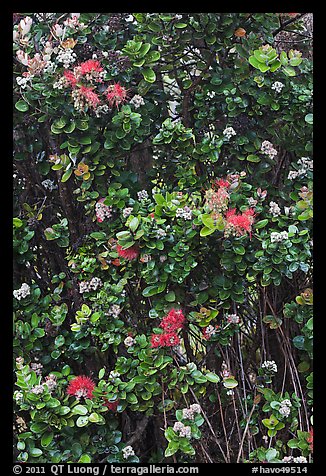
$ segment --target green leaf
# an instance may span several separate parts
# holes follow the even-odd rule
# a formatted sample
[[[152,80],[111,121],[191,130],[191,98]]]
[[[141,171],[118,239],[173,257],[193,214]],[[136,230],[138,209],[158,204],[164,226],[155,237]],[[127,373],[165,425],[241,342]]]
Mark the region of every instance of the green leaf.
[[[74,415],[83,415],[83,416],[87,414],[88,412],[87,408],[84,405],[78,404],[74,407],[73,406],[72,413]]]
[[[261,161],[261,158],[255,155],[251,154],[249,155],[248,155],[246,159],[248,160],[246,161],[257,163]]]
[[[83,454],[78,461],[78,463],[90,463],[91,461],[91,457],[89,455],[85,454]]]
[[[76,424],[79,427],[83,427],[87,425],[89,420],[88,421],[88,416],[81,416],[77,419]]]
[[[174,302],[176,298],[175,293],[174,291],[171,291],[165,295],[165,300],[169,302]]]
[[[238,384],[238,382],[233,378],[229,377],[224,379],[223,380],[223,384],[225,388],[231,389],[235,388]]]
[[[43,452],[41,449],[37,448],[32,448],[29,450],[29,454],[33,457],[38,457],[42,455],[43,453]]]
[[[129,229],[130,228],[132,232],[135,232],[139,224],[139,219],[136,217],[135,217],[130,221],[129,225]]]
[[[313,114],[310,113],[305,116],[305,120],[307,123],[312,125],[313,123]]]
[[[26,112],[29,108],[29,106],[25,101],[21,100],[19,100],[19,101],[15,103],[15,107],[18,111],[22,112]]]
[[[146,81],[150,83],[154,83],[156,79],[156,75],[153,69],[151,68],[145,68],[142,72],[143,76],[145,80]]]
[[[200,231],[200,236],[202,236],[202,237],[210,235],[210,234],[214,233],[215,229],[216,228],[211,228],[203,227]]]
[[[265,227],[268,223],[268,219],[264,219],[259,221],[255,224],[255,228],[258,229]]]
[[[219,376],[212,372],[209,372],[205,374],[206,379],[210,382],[214,383],[218,383],[220,380]]]
[[[167,448],[166,449],[164,455],[165,453],[165,457],[168,457],[174,454],[178,451],[179,447],[179,442],[177,441],[170,441]]]
[[[287,67],[283,67],[283,69],[282,69],[285,75],[290,76],[288,77],[292,77],[296,75],[296,74],[295,70],[291,67],[289,66],[285,66]]]
[[[73,171],[72,168],[68,168],[70,169],[66,170],[64,174],[62,175],[61,182],[66,182],[70,177]]]
[[[235,245],[234,244],[233,249],[236,254],[243,255],[245,254],[245,250],[244,246],[240,245]]]
[[[23,221],[16,217],[14,218],[13,219],[13,225],[17,228],[21,227],[23,225]]]
[[[43,434],[41,440],[41,445],[42,447],[46,447],[52,442],[54,435],[54,433],[52,432],[47,432]]]
[[[103,368],[99,370],[98,376],[99,380],[102,379],[105,373],[105,369]]]
[[[214,228],[214,222],[213,218],[209,215],[204,214],[201,218],[202,218],[202,223],[203,223],[205,227],[210,228]]]

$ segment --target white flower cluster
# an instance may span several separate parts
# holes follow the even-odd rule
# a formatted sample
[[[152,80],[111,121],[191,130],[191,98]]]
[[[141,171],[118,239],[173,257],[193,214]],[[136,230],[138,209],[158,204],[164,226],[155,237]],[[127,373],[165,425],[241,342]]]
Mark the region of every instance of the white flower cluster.
[[[94,277],[88,282],[86,281],[79,282],[79,293],[89,292],[94,290],[95,291],[96,290],[103,285],[103,284],[100,278]]]
[[[42,375],[43,364],[39,363],[34,362],[36,363],[31,363],[30,368],[38,375]]]
[[[261,148],[261,152],[268,156],[269,156],[270,159],[274,159],[274,158],[277,154],[277,150],[274,148],[272,143],[266,140],[262,142]]]
[[[38,385],[34,386],[31,390],[32,393],[37,394],[35,395],[42,394],[44,391],[44,386],[42,385]]]
[[[248,200],[248,205],[251,207],[253,207],[257,205],[258,201],[252,197],[249,197]]]
[[[287,463],[307,463],[307,461],[306,457],[302,456],[297,457],[289,456],[285,456],[284,458],[283,456],[282,462]]]
[[[207,93],[207,97],[211,99],[212,99],[214,98],[216,94],[215,91],[208,91]]]
[[[227,314],[227,319],[228,323],[234,324],[238,324],[240,321],[240,317],[235,314],[229,314],[228,316]]]
[[[145,200],[148,198],[148,192],[146,190],[142,190],[138,192],[137,193],[138,198],[140,201]]]
[[[217,331],[216,327],[212,325],[208,325],[205,329],[205,336],[209,337],[209,338],[215,335]]]
[[[53,89],[57,89],[60,90],[64,89],[67,85],[67,82],[65,77],[61,77],[59,80],[53,83]]]
[[[30,75],[27,77],[17,77],[16,80],[17,84],[23,89],[25,89],[28,83],[33,77],[34,76]]]
[[[278,411],[283,416],[288,417],[291,411],[292,404],[290,400],[288,399],[286,399],[281,402],[281,406]]]
[[[43,71],[44,73],[51,74],[55,72],[57,68],[57,66],[54,62],[50,61],[47,61]]]
[[[135,454],[134,450],[133,450],[132,446],[129,445],[129,446],[124,447],[122,451],[123,455],[123,458],[126,459],[130,456],[134,456]]]
[[[51,374],[49,374],[49,375],[45,377],[45,381],[44,385],[46,385],[47,386],[50,393],[57,387],[57,378],[55,375]]]
[[[186,408],[182,410],[183,414],[183,418],[187,419],[194,420],[194,419],[196,415],[197,414],[201,413],[201,408],[199,404],[193,404],[188,408]]]
[[[131,100],[130,99],[130,104],[131,104],[137,109],[141,106],[145,104],[145,102],[142,96],[135,94]]]
[[[17,357],[16,360],[16,365],[17,369],[22,369],[24,364],[24,358],[20,356],[21,357]]]
[[[130,347],[134,345],[136,341],[131,336],[127,336],[124,341],[124,344],[128,347]]]
[[[19,391],[15,391],[14,394],[14,398],[17,404],[21,404],[23,402],[24,398],[24,397],[23,393]]]
[[[131,207],[126,207],[128,208],[124,208],[122,212],[123,217],[126,218],[133,212],[133,208]]]
[[[313,171],[313,160],[307,157],[301,157],[297,163],[302,167],[298,170],[293,170],[289,172],[288,177],[289,180],[293,180],[299,177],[301,178],[306,176],[309,171]]]
[[[271,89],[276,91],[277,93],[281,93],[282,89],[283,89],[284,85],[282,82],[276,81],[271,85]]]
[[[266,370],[269,371],[276,373],[277,371],[277,366],[275,362],[276,361],[264,361],[261,366],[261,368]]]
[[[177,421],[179,422],[175,422],[173,429],[176,433],[178,433],[180,437],[184,437],[189,438],[191,437],[191,428],[190,426],[186,426],[181,422]]]
[[[41,183],[44,188],[49,190],[50,191],[57,189],[58,187],[53,180],[47,179],[41,182]]]
[[[71,48],[66,48],[68,49],[60,50],[58,53],[57,57],[57,61],[58,63],[62,63],[65,69],[67,69],[76,61],[77,57],[76,52],[75,54]]]
[[[276,202],[272,201],[269,204],[269,213],[270,213],[275,217],[279,216],[281,214],[281,210],[279,206]]]
[[[229,140],[231,137],[236,135],[236,131],[231,127],[226,127],[223,132],[223,134],[225,137],[225,138]]]
[[[279,233],[277,232],[272,232],[271,235],[271,243],[277,242],[281,242],[287,240],[288,238],[288,232],[284,231],[283,231]]]
[[[167,234],[165,230],[161,228],[159,228],[156,233],[156,238],[161,239],[159,238],[164,238],[166,235]]]
[[[116,371],[112,370],[114,371],[110,371],[108,378],[114,380],[116,378],[120,377],[120,373]]]
[[[21,289],[15,290],[14,289],[13,294],[16,299],[20,301],[21,299],[26,298],[29,294],[30,296],[30,287],[27,283],[23,283],[20,288]]]
[[[187,206],[183,207],[185,208],[178,208],[176,211],[176,217],[185,219],[186,220],[191,220],[192,218],[192,213],[191,209]]]
[[[110,206],[105,205],[102,201],[98,201],[95,206],[95,210],[97,219],[102,222],[103,220],[104,222],[105,218],[110,218],[112,215],[112,207]]]
[[[102,105],[100,105],[94,110],[96,117],[101,117],[103,115],[108,114],[109,110],[110,110],[108,106],[109,105],[104,104]]]
[[[109,309],[108,311],[108,315],[113,316],[115,318],[117,318],[121,311],[121,309],[119,305],[113,304]]]

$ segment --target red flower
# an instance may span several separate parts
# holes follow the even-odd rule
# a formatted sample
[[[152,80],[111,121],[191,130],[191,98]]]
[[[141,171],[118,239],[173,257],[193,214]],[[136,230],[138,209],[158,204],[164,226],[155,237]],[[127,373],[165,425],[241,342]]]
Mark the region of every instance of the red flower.
[[[80,64],[80,74],[83,75],[87,74],[93,72],[91,71],[99,72],[103,71],[103,69],[99,61],[91,59]]]
[[[93,92],[92,88],[83,86],[81,86],[80,91],[81,94],[85,97],[92,107],[95,107],[100,104],[100,100],[98,96],[95,92]]]
[[[241,214],[236,214],[236,209],[230,209],[226,214],[226,228],[225,226],[226,235],[233,234],[237,236],[241,236],[247,232],[251,233],[251,229],[254,219],[255,213],[253,209],[248,209]]]
[[[309,448],[312,453],[313,451],[313,429],[312,427],[309,431],[309,435],[310,435],[307,439],[306,441],[309,443],[310,443]]]
[[[130,261],[135,259],[138,257],[139,253],[139,248],[136,246],[135,245],[130,247],[126,249],[123,249],[121,245],[117,245],[116,248],[116,250],[120,256]]]
[[[119,404],[119,399],[118,399],[113,402],[109,402],[106,398],[103,404],[105,406],[110,410],[113,412],[116,412]]]
[[[78,399],[82,397],[87,398],[93,398],[93,391],[95,387],[95,383],[89,377],[83,376],[78,376],[71,380],[68,386],[67,390],[67,394],[70,395],[77,397]]]
[[[215,181],[214,185],[220,187],[229,188],[230,186],[230,185],[229,181],[223,179],[219,179]]]
[[[185,320],[185,318],[181,310],[171,309],[167,315],[163,319],[160,325],[166,332],[173,332],[177,330],[178,329],[182,328]]]
[[[151,337],[151,346],[152,348],[156,348],[159,347],[164,346],[164,334],[152,334]]]
[[[127,90],[122,86],[118,83],[113,83],[115,84],[110,85],[107,90],[106,92],[106,96],[108,100],[110,107],[116,106],[117,108],[122,102],[126,101],[127,95]]]
[[[65,70],[64,72],[64,76],[68,82],[69,82],[72,87],[75,87],[77,83],[77,80],[73,72]]]
[[[176,333],[172,332],[170,333],[156,334],[152,334],[151,339],[151,346],[152,348],[163,347],[169,347],[178,345],[180,343],[180,339]]]

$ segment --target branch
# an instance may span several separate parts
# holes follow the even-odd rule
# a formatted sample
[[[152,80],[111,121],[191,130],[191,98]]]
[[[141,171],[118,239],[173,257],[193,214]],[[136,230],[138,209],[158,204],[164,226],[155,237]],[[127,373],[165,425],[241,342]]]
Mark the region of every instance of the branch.
[[[292,18],[283,23],[279,28],[275,30],[272,34],[274,37],[279,33],[284,30],[285,27],[293,23],[301,18],[308,13],[300,13],[299,15],[294,18]]]

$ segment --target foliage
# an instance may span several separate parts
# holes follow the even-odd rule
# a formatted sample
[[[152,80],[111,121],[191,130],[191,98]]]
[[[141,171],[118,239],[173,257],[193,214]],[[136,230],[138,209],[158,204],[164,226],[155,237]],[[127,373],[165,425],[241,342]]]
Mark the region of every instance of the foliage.
[[[275,44],[275,36],[283,28],[284,14],[270,13],[80,13],[14,13],[14,207],[13,230],[14,250],[15,460],[23,462],[268,462],[311,461],[313,324],[312,241],[313,194],[312,177],[312,61],[307,57],[309,43],[281,50]],[[305,32],[301,14],[286,14],[293,31]]]

